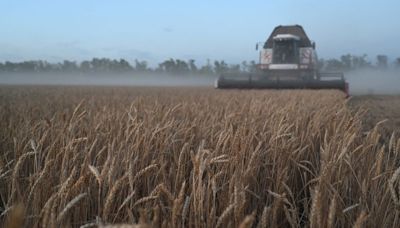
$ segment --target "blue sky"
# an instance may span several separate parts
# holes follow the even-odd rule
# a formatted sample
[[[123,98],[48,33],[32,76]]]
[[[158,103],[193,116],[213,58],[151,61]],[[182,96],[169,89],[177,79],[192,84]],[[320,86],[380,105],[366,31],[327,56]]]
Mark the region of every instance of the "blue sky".
[[[373,61],[377,54],[387,54],[391,58],[400,57],[400,1],[390,0],[383,1],[353,0],[322,1],[318,0],[253,1],[215,0],[192,1],[174,0],[165,1],[91,0],[0,0],[0,61],[8,60],[17,61],[31,59],[45,59],[49,61],[60,61],[64,59],[80,60],[95,57],[124,58],[132,61],[136,58],[146,60],[153,64],[170,57],[185,59],[195,58],[200,64],[207,59],[224,59],[231,63],[238,63],[244,60],[256,60],[258,55],[255,49],[255,43],[266,39],[275,26],[281,24],[301,24],[312,40],[316,41],[319,56],[324,58],[337,57],[344,53],[367,54]]]

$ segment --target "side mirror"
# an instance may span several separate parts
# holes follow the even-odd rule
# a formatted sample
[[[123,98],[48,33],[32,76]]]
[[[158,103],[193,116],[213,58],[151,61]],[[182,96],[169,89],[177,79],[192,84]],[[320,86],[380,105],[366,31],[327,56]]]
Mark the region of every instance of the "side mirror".
[[[315,42],[312,42],[312,46],[315,51],[316,46]]]
[[[258,42],[256,45],[256,50],[258,50],[259,46]]]

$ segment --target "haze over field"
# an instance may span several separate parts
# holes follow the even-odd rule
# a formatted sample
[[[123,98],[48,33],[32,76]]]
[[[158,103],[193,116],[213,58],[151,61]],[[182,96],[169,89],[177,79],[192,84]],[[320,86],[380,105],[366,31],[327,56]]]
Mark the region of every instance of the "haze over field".
[[[136,75],[118,74],[101,74],[93,75],[71,74],[8,74],[4,75],[0,75],[0,84],[13,85],[89,85],[112,86],[212,86],[216,76],[202,76],[202,77],[190,75],[171,75],[149,74]]]
[[[353,95],[376,94],[400,94],[400,70],[385,70],[387,71],[379,70],[373,70],[363,69],[365,70],[360,70],[346,73],[346,79],[350,86],[350,94]]]
[[[0,75],[0,84],[11,85],[80,85],[123,86],[209,86],[213,86],[216,75],[166,75],[153,73],[155,74],[139,74],[135,75],[127,74],[98,74],[94,75],[74,74],[6,74]],[[400,94],[400,71],[396,70],[381,70],[361,69],[345,73],[345,77],[350,85],[350,95],[379,94]]]

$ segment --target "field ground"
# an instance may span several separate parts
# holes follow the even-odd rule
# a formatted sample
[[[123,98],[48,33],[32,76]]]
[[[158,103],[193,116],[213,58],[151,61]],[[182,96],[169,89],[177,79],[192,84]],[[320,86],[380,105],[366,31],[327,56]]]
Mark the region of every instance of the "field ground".
[[[400,137],[391,134],[399,126],[400,96],[359,96],[346,100],[340,91],[312,91],[216,90],[208,88],[67,87],[3,86],[0,91],[0,223],[15,224],[22,221],[27,227],[88,227],[112,224],[136,224],[143,227],[259,227],[399,227],[400,189]],[[373,127],[383,119],[389,119],[379,128]]]
[[[400,133],[400,95],[361,95],[359,96],[355,96],[351,98],[349,104],[354,108],[360,108],[366,111],[362,119],[364,128],[366,130],[373,128],[378,122],[385,121],[380,124],[380,130],[385,138],[389,138],[394,131],[396,134]]]

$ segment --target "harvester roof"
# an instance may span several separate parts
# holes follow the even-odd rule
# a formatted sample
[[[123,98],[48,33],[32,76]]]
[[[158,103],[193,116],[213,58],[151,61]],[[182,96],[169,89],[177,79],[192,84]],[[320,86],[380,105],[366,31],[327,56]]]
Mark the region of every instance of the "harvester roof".
[[[300,38],[300,47],[311,47],[312,45],[310,40],[301,25],[295,25],[283,26],[281,25],[276,27],[275,28],[267,40],[264,46],[264,48],[272,48],[273,46],[273,41],[275,36],[281,35],[288,34],[296,36]]]
[[[275,40],[300,40],[300,37],[290,34],[279,34],[275,36],[272,38]]]

